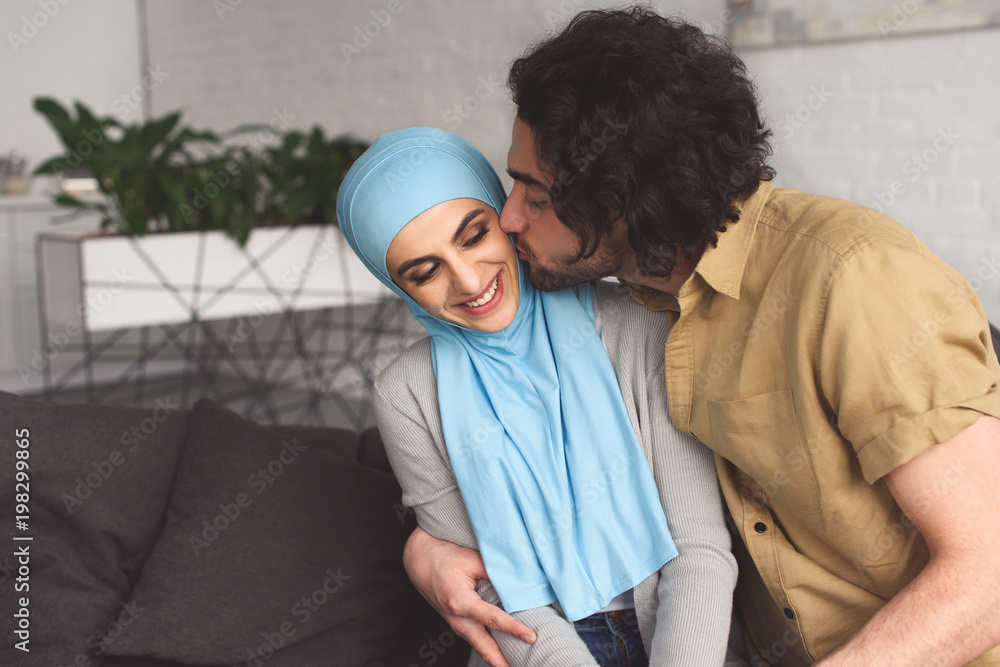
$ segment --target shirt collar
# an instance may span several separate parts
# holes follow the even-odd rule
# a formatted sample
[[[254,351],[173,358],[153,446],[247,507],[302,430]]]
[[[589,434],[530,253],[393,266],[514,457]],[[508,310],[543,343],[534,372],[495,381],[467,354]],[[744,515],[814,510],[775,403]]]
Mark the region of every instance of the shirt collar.
[[[680,308],[678,300],[674,295],[654,289],[654,288],[620,279],[620,282],[628,287],[632,298],[649,310],[656,311],[662,311],[667,310],[680,313]]]
[[[736,205],[741,213],[737,221],[727,223],[726,231],[719,234],[717,247],[707,247],[694,270],[711,287],[721,293],[738,300],[744,271],[761,212],[774,187],[770,181],[761,181],[757,191],[741,204]],[[645,286],[618,279],[628,286],[632,297],[649,310],[659,311],[666,310],[680,312],[679,302],[676,296]],[[692,284],[690,278],[681,289],[685,293],[685,286]]]
[[[763,180],[754,194],[736,207],[741,211],[737,222],[727,222],[726,231],[719,234],[717,247],[707,247],[695,268],[695,273],[699,274],[713,289],[734,299],[739,300],[741,282],[761,212],[773,189],[773,183]]]

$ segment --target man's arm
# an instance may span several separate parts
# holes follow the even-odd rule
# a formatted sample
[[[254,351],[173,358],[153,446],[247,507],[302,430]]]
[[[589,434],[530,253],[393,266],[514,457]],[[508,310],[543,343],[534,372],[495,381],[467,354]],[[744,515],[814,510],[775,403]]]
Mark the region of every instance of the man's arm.
[[[434,537],[418,526],[409,537],[404,550],[404,566],[411,581],[420,593],[445,620],[454,631],[462,637],[493,667],[510,667],[497,643],[486,629],[487,626],[505,632],[533,644],[537,637],[530,628],[498,607],[482,600],[476,589],[476,580],[488,578],[479,552]]]
[[[891,494],[928,543],[930,560],[920,574],[893,598],[846,644],[818,664],[824,667],[866,666],[876,664],[887,667],[934,664],[943,667],[964,665],[1000,643],[1000,536],[997,514],[1000,509],[1000,420],[985,414],[953,438],[926,451],[890,472],[885,478]]]

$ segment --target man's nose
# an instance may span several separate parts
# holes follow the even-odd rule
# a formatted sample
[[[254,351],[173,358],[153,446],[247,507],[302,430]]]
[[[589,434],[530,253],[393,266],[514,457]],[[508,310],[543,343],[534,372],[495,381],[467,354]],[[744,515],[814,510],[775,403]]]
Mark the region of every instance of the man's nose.
[[[527,220],[516,204],[514,196],[510,196],[506,201],[499,218],[499,227],[506,233],[510,234],[523,233],[527,226]]]

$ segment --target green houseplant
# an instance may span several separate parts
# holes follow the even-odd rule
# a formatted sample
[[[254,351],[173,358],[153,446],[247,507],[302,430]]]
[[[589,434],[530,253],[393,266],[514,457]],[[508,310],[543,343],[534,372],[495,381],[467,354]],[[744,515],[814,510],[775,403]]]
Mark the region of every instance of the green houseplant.
[[[53,304],[52,321],[100,296],[92,292],[116,277],[107,272],[146,276],[146,285],[124,290],[98,312],[89,312],[84,323],[78,311],[71,323],[91,331],[242,316],[259,317],[262,312],[339,307],[360,298],[373,299],[387,292],[350,251],[342,234],[333,229],[337,192],[345,173],[368,145],[345,136],[328,139],[320,128],[302,132],[274,133],[275,144],[259,140],[267,126],[243,126],[222,134],[183,127],[179,112],[133,125],[98,117],[78,101],[71,110],[48,98],[37,98],[34,107],[51,123],[65,150],[36,168],[35,174],[56,174],[83,166],[93,173],[102,196],[97,199],[56,195],[55,203],[71,208],[71,215],[98,212],[105,234],[43,234],[38,245],[42,275],[59,288],[45,299]],[[60,302],[63,294],[84,296],[80,304]],[[252,130],[259,133],[244,145],[233,142]],[[165,289],[147,289],[149,280],[160,283]]]
[[[40,165],[34,174],[57,174],[82,165],[94,174],[104,201],[83,201],[60,193],[53,201],[81,213],[91,211],[101,214],[101,227],[138,237],[154,231],[171,232],[221,229],[243,247],[253,228],[300,223],[336,223],[336,195],[345,173],[369,145],[345,135],[326,139],[321,128],[313,127],[308,135],[295,131],[276,136],[278,146],[254,150],[246,146],[224,144],[224,140],[267,126],[243,126],[222,134],[180,126],[181,114],[177,112],[128,126],[110,117],[98,118],[80,102],[74,103],[76,117],[52,98],[35,98],[34,108],[48,120],[63,144],[65,151]]]
[[[195,143],[218,144],[220,139],[211,132],[201,132],[179,127],[180,113],[173,113],[141,124],[125,125],[110,117],[98,118],[82,103],[75,103],[76,117],[54,100],[47,98],[36,98],[33,107],[47,119],[63,144],[65,151],[38,166],[33,174],[58,174],[81,166],[93,172],[104,201],[84,201],[62,194],[54,198],[55,203],[75,209],[79,212],[92,211],[101,214],[101,228],[141,237],[149,231],[187,231],[199,228],[180,212],[193,184],[194,159],[189,150]]]
[[[307,135],[294,130],[286,134],[280,146],[267,149],[266,153],[269,163],[269,174],[272,190],[271,196],[278,202],[288,220],[315,223],[336,220],[336,199],[339,188],[347,172],[356,159],[368,148],[368,144],[347,136],[340,136],[327,139],[320,127],[314,126]]]

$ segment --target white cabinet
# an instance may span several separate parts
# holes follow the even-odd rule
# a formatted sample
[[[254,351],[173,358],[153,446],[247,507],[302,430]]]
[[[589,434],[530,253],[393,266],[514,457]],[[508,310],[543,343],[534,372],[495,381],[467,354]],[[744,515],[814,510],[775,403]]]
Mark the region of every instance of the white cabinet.
[[[74,232],[47,232],[40,236],[40,259],[45,282],[43,300],[48,328],[85,328],[90,332],[269,315],[285,310],[296,312],[343,307],[354,304],[375,304],[393,294],[367,270],[349,247],[341,231],[333,225],[305,224],[254,229],[243,248],[219,230],[195,232],[149,234],[141,238],[119,235],[97,235]]]

